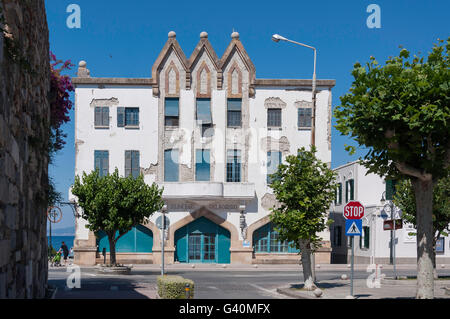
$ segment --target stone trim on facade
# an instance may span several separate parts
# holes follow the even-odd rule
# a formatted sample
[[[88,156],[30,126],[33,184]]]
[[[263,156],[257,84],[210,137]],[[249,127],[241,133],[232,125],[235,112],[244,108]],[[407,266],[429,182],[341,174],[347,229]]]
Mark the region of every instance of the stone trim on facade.
[[[236,62],[234,62],[228,73],[228,88],[227,97],[230,98],[242,98],[242,73],[239,67]],[[234,72],[236,71],[238,75],[238,79],[237,83],[233,83],[233,72]],[[232,93],[234,92],[235,84],[237,87],[237,93]]]
[[[171,61],[171,62],[165,73],[165,83],[166,97],[179,97],[180,93],[180,74],[178,70],[173,61]],[[170,78],[170,72],[173,70],[175,73],[175,83],[172,83],[171,79]],[[173,85],[175,85],[175,93],[171,93],[173,89]]]

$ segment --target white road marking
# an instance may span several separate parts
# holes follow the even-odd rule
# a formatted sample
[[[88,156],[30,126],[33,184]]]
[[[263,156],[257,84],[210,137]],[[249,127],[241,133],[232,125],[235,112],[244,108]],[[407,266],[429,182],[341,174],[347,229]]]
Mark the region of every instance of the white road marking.
[[[218,290],[218,288],[213,286],[209,286],[206,288]]]
[[[263,291],[272,296],[276,298],[283,299],[292,299],[288,297],[287,296],[283,296],[276,292],[277,291],[267,289],[262,287],[255,284],[253,284],[249,283],[249,285],[255,288]]]

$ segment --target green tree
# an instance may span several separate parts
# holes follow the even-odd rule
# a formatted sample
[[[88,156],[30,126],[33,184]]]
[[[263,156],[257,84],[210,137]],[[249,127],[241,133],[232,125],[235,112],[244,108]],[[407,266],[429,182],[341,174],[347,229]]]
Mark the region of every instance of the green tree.
[[[99,176],[98,169],[89,174],[83,173],[82,181],[78,175],[72,187],[72,192],[78,199],[78,204],[82,209],[82,217],[88,221],[87,228],[92,231],[97,232],[101,231],[105,232],[108,238],[110,247],[110,264],[116,265],[116,253],[115,248],[118,240],[135,226],[142,223],[155,212],[159,210],[163,207],[162,195],[163,189],[159,189],[155,182],[150,186],[145,183],[142,175],[134,179],[131,175],[126,178],[119,176],[117,167],[113,174],[109,174],[103,177]]]
[[[434,277],[437,278],[436,265],[436,242],[440,236],[448,236],[448,232],[450,231],[450,175],[439,180],[434,188],[433,195],[433,227],[434,231],[433,246],[433,257]],[[402,210],[402,218],[417,227],[416,214],[416,204],[415,195],[410,181],[408,178],[407,180],[403,180],[396,184],[396,192],[394,196],[394,204]]]
[[[336,128],[344,135],[349,135],[360,145],[369,149],[363,160],[363,164],[372,172],[393,178],[409,178],[415,193],[417,212],[417,259],[418,265],[417,298],[434,298],[434,291],[432,258],[433,246],[433,225],[432,221],[433,201],[433,187],[438,180],[447,174],[450,164],[450,62],[449,57],[450,37],[444,46],[442,40],[435,44],[426,61],[416,56],[410,59],[410,53],[405,49],[401,50],[399,56],[389,58],[383,67],[372,56],[366,66],[356,63],[352,72],[354,79],[349,93],[341,97],[341,104],[334,112],[337,122]],[[349,148],[351,153],[355,148]]]
[[[335,174],[327,165],[315,157],[316,149],[314,145],[309,152],[304,148],[298,149],[298,155],[291,155],[286,157],[286,164],[280,164],[277,171],[270,176],[273,180],[271,187],[279,204],[272,209],[271,220],[279,234],[280,241],[293,241],[297,249],[301,251],[304,280],[304,288],[310,290],[315,289],[315,275],[312,263],[312,253],[320,246],[322,238],[318,234],[326,229],[333,220],[327,220],[327,211],[334,200],[337,186]]]

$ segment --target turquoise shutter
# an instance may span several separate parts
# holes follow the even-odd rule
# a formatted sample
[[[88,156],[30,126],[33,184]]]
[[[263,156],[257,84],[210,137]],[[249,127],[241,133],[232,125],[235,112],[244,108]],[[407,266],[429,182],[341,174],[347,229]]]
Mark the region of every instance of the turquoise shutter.
[[[102,157],[101,161],[102,165],[101,166],[102,172],[102,176],[105,176],[109,174],[109,153],[108,151],[104,151],[103,153],[102,151]]]
[[[102,119],[101,114],[101,107],[95,107],[95,116],[94,120],[95,126],[100,126],[101,124]]]
[[[120,127],[124,127],[125,125],[125,107],[118,107],[117,110],[117,126]]]
[[[134,178],[136,178],[140,175],[139,162],[139,151],[132,151],[131,166],[132,171],[131,173]]]
[[[105,126],[109,126],[109,107],[103,107],[102,110],[102,125]]]
[[[131,170],[132,158],[131,151],[125,151],[125,177],[127,177],[132,174]]]
[[[395,189],[396,181],[394,180],[386,180],[386,190],[385,188],[386,194],[386,200],[393,200],[393,198],[395,194]]]
[[[94,151],[94,170],[99,170],[99,174],[101,174],[101,155],[100,151]]]

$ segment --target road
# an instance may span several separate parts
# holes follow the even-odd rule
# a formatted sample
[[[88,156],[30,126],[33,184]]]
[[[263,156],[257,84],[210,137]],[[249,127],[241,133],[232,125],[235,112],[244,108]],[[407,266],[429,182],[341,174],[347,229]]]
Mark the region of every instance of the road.
[[[209,270],[169,269],[166,274],[173,275],[179,275],[195,281],[195,298],[206,299],[259,299],[288,298],[276,292],[276,288],[290,284],[301,283],[303,278],[300,267],[298,271],[286,269],[280,270],[272,267],[272,269],[244,270],[219,269]],[[49,272],[49,284],[58,287],[57,298],[152,298],[149,290],[155,290],[157,277],[161,272],[157,269],[134,268],[131,275],[107,275],[97,274],[93,268],[81,268],[81,288],[70,290],[66,288],[66,280],[70,274],[63,268],[51,268]],[[342,274],[350,275],[350,269],[325,269],[316,271],[317,280],[322,281],[339,279]],[[364,270],[355,270],[354,279],[365,279],[370,274]],[[416,271],[411,269],[398,270],[398,274],[402,276],[416,275]],[[439,269],[438,274],[449,276],[449,269]],[[393,271],[387,269],[382,272],[387,276],[393,276]]]

